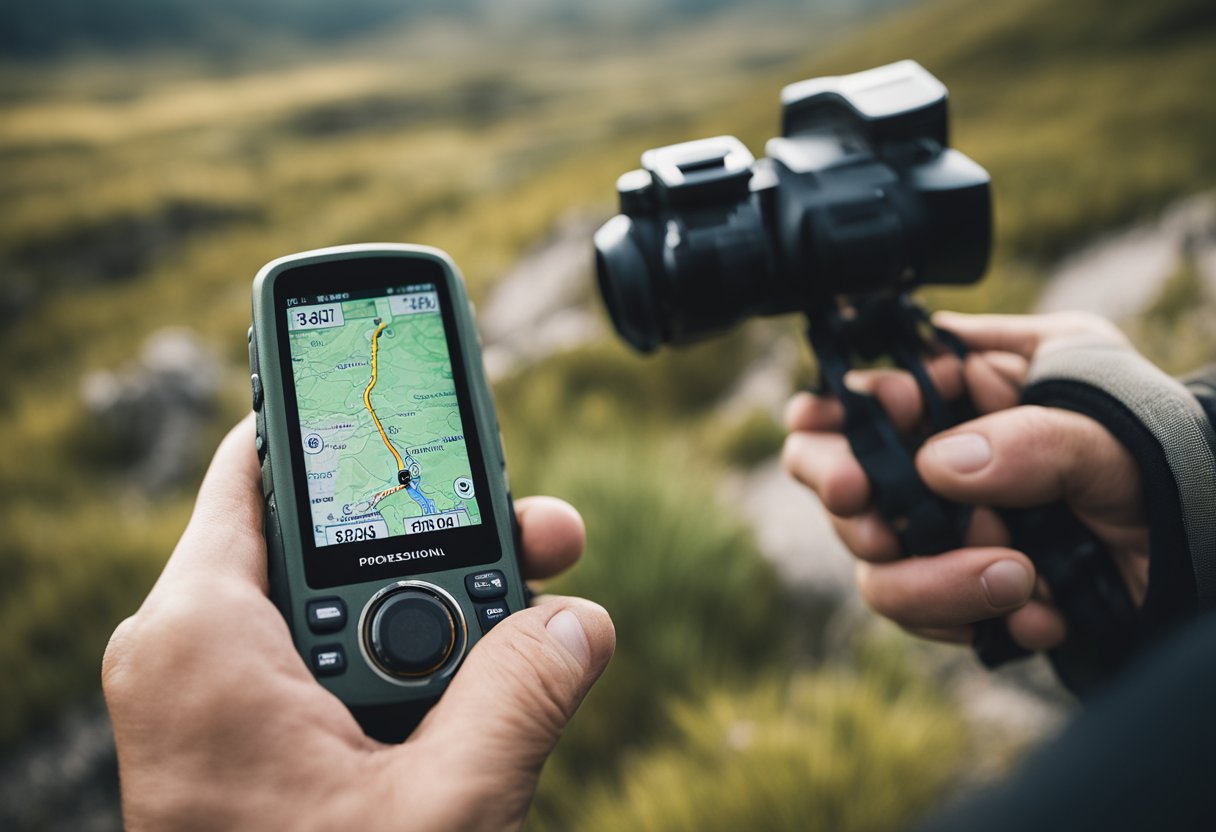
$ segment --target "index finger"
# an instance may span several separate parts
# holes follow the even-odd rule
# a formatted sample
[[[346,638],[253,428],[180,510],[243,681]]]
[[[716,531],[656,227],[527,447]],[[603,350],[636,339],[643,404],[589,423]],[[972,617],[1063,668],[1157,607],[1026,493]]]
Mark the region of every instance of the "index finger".
[[[257,587],[264,595],[268,592],[266,548],[263,532],[263,501],[260,472],[254,442],[254,418],[251,412],[227,434],[220,444],[201,485],[192,516],[178,544],[167,563],[157,586],[168,586],[220,576],[234,576]]]
[[[1040,315],[1023,315],[993,314],[973,315],[944,311],[940,311],[933,314],[934,324],[958,336],[973,350],[990,350],[1014,353],[1029,360],[1047,339],[1079,335],[1098,335],[1124,341],[1124,336],[1113,324],[1095,315],[1069,312]]]
[[[579,513],[565,501],[552,497],[533,496],[519,499],[516,503],[516,515],[520,525],[522,546],[521,563],[525,578],[537,579],[550,577],[570,567],[581,557],[585,544],[585,526]]]

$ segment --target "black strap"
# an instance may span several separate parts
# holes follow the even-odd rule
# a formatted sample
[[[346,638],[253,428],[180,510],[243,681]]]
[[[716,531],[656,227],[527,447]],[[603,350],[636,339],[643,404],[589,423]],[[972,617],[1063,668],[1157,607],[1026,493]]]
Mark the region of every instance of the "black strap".
[[[914,453],[923,437],[901,438],[876,397],[847,388],[844,379],[855,355],[867,360],[887,356],[913,376],[921,392],[931,430],[934,434],[976,416],[967,394],[951,404],[944,401],[928,374],[923,357],[947,349],[963,359],[967,349],[956,336],[933,326],[925,312],[906,295],[869,296],[850,305],[809,314],[808,337],[819,361],[822,385],[838,397],[845,410],[844,434],[870,480],[877,510],[894,530],[905,554],[930,555],[961,547],[972,508],[946,501],[928,489],[915,470]],[[1046,582],[1069,626],[1068,639],[1050,656],[1062,681],[1081,696],[1089,693],[1113,675],[1134,652],[1138,643],[1135,611],[1126,589],[1103,545],[1063,504],[1000,513],[1016,548],[1026,553]],[[990,668],[1030,654],[1013,640],[1003,619],[997,618],[975,623],[973,645],[980,660]]]

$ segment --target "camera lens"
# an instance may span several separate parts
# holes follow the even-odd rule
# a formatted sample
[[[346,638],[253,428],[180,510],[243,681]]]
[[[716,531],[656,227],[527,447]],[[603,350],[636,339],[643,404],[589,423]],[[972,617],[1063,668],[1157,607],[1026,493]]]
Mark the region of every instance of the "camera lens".
[[[594,238],[597,278],[600,290],[614,327],[623,338],[639,351],[648,352],[654,350],[662,341],[661,325],[653,294],[650,270],[638,240],[634,220],[623,214],[612,218],[596,232]]]

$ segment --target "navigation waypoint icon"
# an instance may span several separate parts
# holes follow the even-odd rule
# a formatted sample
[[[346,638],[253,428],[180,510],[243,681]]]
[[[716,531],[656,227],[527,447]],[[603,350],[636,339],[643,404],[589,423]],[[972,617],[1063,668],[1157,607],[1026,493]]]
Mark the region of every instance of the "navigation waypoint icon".
[[[313,433],[306,436],[303,443],[305,452],[311,455],[319,454],[324,448],[324,440],[319,434]]]
[[[472,480],[467,477],[459,477],[455,479],[453,484],[455,493],[460,497],[466,499],[472,497],[474,493],[474,488]]]
[[[398,480],[401,486],[406,487],[410,486],[412,479],[411,471],[407,469],[403,469],[398,471]]]

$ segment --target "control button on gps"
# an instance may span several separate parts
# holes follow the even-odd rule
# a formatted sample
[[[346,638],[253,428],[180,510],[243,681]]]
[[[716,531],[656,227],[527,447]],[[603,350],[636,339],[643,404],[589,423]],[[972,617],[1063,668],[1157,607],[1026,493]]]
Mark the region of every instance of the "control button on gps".
[[[505,602],[500,602],[491,604],[481,604],[477,605],[477,612],[483,635],[487,633],[498,623],[507,617],[509,610]]]
[[[504,574],[498,570],[489,570],[467,575],[465,581],[467,592],[473,600],[487,600],[504,597],[507,592],[507,586]]]
[[[331,676],[338,675],[344,672],[346,668],[346,659],[342,646],[333,644],[314,647],[311,652],[311,664],[314,675],[319,676]]]
[[[255,372],[251,374],[252,408],[255,412],[260,411],[264,398],[264,393],[262,381],[259,374]]]
[[[306,606],[306,617],[309,628],[316,633],[326,633],[340,631],[344,626],[347,620],[346,605],[340,598],[324,598],[309,601]]]
[[[406,589],[387,596],[376,609],[371,619],[367,635],[373,656],[384,669],[393,675],[414,677],[428,675],[440,669],[450,658],[457,641],[457,623],[448,605],[432,594],[421,590]]]

